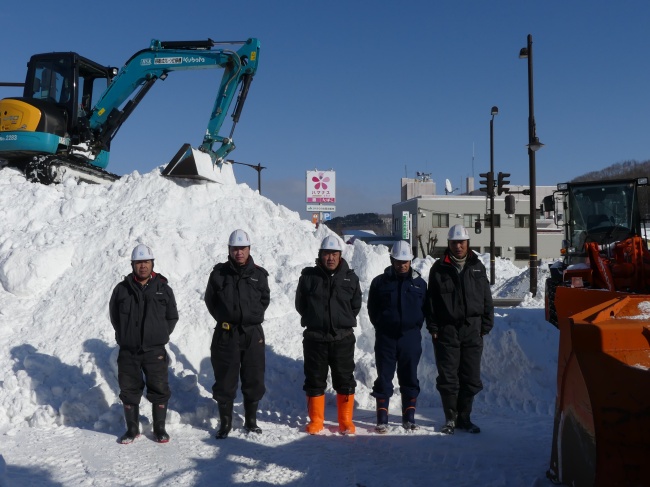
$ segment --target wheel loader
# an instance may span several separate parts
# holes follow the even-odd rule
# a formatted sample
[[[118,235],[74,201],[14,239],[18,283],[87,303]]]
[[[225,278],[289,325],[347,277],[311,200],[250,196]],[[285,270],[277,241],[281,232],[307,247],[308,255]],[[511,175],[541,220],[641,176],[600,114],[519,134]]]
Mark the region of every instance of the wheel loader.
[[[119,69],[97,63],[74,52],[54,52],[34,55],[29,60],[25,83],[0,82],[0,86],[23,86],[23,97],[0,99],[0,159],[22,169],[30,180],[46,184],[57,183],[70,176],[88,182],[113,181],[119,177],[104,170],[109,162],[111,142],[122,125],[157,80],[164,80],[172,72],[182,70],[224,69],[202,144],[196,149],[185,143],[162,172],[165,176],[201,179],[218,182],[234,181],[231,164],[224,159],[235,147],[232,137],[258,65],[260,44],[257,39],[251,38],[245,41],[217,42],[210,39],[197,41],[166,41],[152,40],[149,48],[138,51]],[[228,136],[219,135],[220,130],[238,90],[236,102],[231,114],[233,122]]]
[[[546,282],[545,307],[546,319],[558,328],[560,332],[554,425],[550,464],[547,475],[554,483],[577,486],[618,486],[633,487],[650,485],[650,254],[639,213],[639,192],[648,182],[648,178],[621,180],[563,183],[544,205],[554,209],[556,222],[564,227],[562,260],[550,265],[550,276]]]

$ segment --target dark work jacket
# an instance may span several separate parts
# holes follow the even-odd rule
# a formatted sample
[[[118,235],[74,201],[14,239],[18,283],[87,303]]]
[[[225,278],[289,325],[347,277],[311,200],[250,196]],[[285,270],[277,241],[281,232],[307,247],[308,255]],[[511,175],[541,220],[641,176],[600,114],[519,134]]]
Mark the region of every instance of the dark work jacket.
[[[270,292],[268,282],[268,272],[262,267],[255,265],[253,258],[250,255],[248,261],[243,266],[239,266],[229,257],[227,262],[217,264],[210,274],[205,294],[205,302],[209,312],[218,323],[226,322],[235,325],[254,325],[261,324],[264,320],[264,314],[270,302]]]
[[[353,328],[357,325],[356,318],[361,308],[362,300],[358,277],[342,257],[338,268],[332,273],[323,267],[318,260],[316,266],[304,268],[299,279],[295,300],[295,308],[301,316],[301,325],[306,328],[303,335],[307,339],[321,341],[334,341],[339,340],[353,333]]]
[[[493,328],[493,303],[490,286],[486,270],[484,266],[473,251],[469,250],[465,266],[460,274],[452,262],[447,248],[444,256],[436,261],[431,268],[429,276],[428,292],[427,327],[431,333],[437,333],[439,327],[451,324],[458,326],[469,326],[480,327],[481,334],[487,334]]]
[[[391,335],[398,335],[409,330],[421,328],[425,318],[426,292],[426,282],[421,278],[419,273],[411,268],[406,276],[402,277],[398,276],[392,265],[385,269],[384,273],[374,278],[370,287],[367,306],[370,320],[374,327],[380,332]]]
[[[134,274],[130,273],[114,288],[109,305],[110,320],[115,331],[116,341],[120,348],[132,351],[149,351],[163,346],[169,342],[169,338],[174,329],[179,317],[173,292],[166,278],[160,274],[153,273],[147,284],[143,288],[135,279]]]

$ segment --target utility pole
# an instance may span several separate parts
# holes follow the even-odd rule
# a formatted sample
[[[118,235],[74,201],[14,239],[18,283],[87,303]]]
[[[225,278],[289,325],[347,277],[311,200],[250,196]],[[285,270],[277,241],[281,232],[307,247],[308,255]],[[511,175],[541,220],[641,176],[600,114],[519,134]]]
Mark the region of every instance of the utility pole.
[[[255,165],[246,163],[239,162],[232,160],[226,160],[226,162],[233,164],[235,164],[244,165],[252,168],[256,170],[258,174],[258,191],[261,196],[261,190],[261,171],[266,168],[260,164]]]

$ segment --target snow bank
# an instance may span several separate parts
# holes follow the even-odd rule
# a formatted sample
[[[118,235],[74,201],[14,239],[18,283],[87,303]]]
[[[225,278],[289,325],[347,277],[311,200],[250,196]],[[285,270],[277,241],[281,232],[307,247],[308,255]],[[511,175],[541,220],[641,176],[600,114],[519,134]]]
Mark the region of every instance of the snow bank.
[[[209,359],[209,346],[214,324],[203,303],[204,288],[213,265],[227,258],[227,237],[234,228],[242,228],[251,234],[253,258],[270,272],[271,302],[264,325],[267,342],[267,393],[260,406],[270,414],[285,417],[304,416],[301,328],[292,302],[301,268],[313,264],[320,241],[330,230],[318,229],[295,213],[268,200],[245,185],[226,186],[166,179],[157,170],[145,175],[134,173],[108,186],[67,183],[56,186],[31,185],[16,170],[0,170],[0,284],[0,385],[0,432],[24,425],[39,428],[55,425],[85,426],[104,432],[122,429],[115,360],[116,348],[107,310],[111,289],[130,269],[128,256],[138,242],[151,246],[156,256],[155,270],[165,275],[176,293],[180,318],[170,344],[172,392],[170,422],[214,428],[217,414],[210,392],[213,379]],[[477,397],[476,408],[495,406],[547,415],[552,408],[556,339],[553,329],[543,322],[542,297],[527,297],[526,308],[497,310],[496,328],[486,341],[483,375],[486,391]],[[357,402],[361,408],[374,409],[374,399],[369,395],[375,376],[373,347],[375,335],[364,306],[358,319],[356,360]],[[388,249],[357,242],[345,248],[344,256],[359,275],[365,303],[371,279],[389,265]],[[436,373],[429,335],[423,334],[424,352],[419,371],[422,388],[419,406],[439,406],[435,384]],[[525,295],[526,275],[508,261],[497,260],[496,296]],[[417,259],[413,266],[426,278],[433,260]]]

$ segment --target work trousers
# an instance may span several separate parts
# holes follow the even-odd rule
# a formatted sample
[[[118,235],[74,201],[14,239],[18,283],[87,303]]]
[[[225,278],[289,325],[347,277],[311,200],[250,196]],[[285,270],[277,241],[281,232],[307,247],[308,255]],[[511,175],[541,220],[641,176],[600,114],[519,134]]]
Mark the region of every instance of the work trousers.
[[[214,399],[219,403],[234,402],[239,381],[241,377],[241,389],[243,397],[246,402],[255,402],[260,400],[266,392],[264,381],[265,369],[265,339],[263,330],[261,325],[233,326],[228,330],[223,329],[220,325],[216,326],[211,345],[211,361],[214,373],[215,382],[212,388]]]
[[[356,340],[355,335],[351,334],[340,340],[329,342],[303,339],[303,349],[305,382],[303,388],[308,396],[320,396],[324,394],[327,386],[327,380],[328,370],[331,369],[333,389],[339,394],[349,395],[355,393],[356,383],[354,376],[354,353]]]
[[[168,356],[164,346],[150,351],[133,352],[125,349],[120,349],[117,361],[118,367],[118,381],[120,389],[119,396],[123,403],[128,404],[139,405],[145,386],[147,390],[146,397],[152,404],[162,404],[167,403],[171,395],[168,377]]]
[[[393,336],[377,331],[375,339],[375,357],[378,376],[374,383],[372,395],[380,399],[389,399],[393,394],[394,389],[393,380],[396,369],[401,394],[410,398],[417,398],[420,391],[417,369],[422,354],[421,335],[420,329],[415,328],[397,336]]]
[[[434,350],[438,375],[436,382],[436,386],[441,395],[462,395],[472,397],[483,389],[480,374],[480,366],[483,347],[483,339],[480,335],[480,326],[474,326],[464,325],[460,326],[446,325],[439,328],[437,340],[433,340]]]

